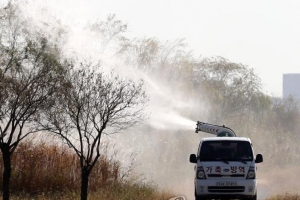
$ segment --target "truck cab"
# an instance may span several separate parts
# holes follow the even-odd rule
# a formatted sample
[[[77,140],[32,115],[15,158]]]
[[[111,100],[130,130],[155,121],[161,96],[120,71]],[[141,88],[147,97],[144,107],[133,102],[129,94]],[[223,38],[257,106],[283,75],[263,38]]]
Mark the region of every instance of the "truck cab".
[[[263,162],[263,158],[261,154],[254,155],[252,144],[250,138],[240,137],[236,137],[234,132],[230,129],[231,134],[224,134],[226,127],[222,125],[222,134],[217,134],[216,132],[217,137],[210,137],[202,138],[199,145],[197,154],[190,154],[190,162],[195,164],[195,178],[194,182],[195,186],[195,200],[212,199],[248,199],[255,200],[257,199],[256,164]],[[213,126],[215,125],[202,123],[202,126]],[[205,130],[198,127],[200,131]],[[210,131],[213,129],[206,129]]]

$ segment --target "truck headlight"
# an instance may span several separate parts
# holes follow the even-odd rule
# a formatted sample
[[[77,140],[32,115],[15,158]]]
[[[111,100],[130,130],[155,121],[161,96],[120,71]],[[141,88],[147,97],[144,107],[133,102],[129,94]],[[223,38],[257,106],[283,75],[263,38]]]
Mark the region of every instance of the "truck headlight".
[[[203,167],[199,167],[197,170],[197,179],[206,179],[205,173]]]
[[[255,168],[251,166],[249,169],[246,179],[255,179]]]

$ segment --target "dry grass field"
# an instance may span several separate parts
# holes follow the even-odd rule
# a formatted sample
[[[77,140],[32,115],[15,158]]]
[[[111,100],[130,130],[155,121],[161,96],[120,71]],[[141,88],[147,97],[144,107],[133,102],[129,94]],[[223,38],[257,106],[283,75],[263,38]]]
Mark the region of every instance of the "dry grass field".
[[[37,144],[29,142],[20,145],[12,158],[11,196],[13,200],[65,200],[80,199],[80,170],[77,156],[65,146],[51,145],[42,142]],[[161,192],[154,184],[145,182],[142,178],[132,174],[132,166],[127,167],[121,166],[121,163],[116,158],[119,152],[113,150],[109,145],[103,146],[103,155],[93,170],[90,176],[89,191],[89,199],[96,200],[148,200],[156,199],[161,200],[170,199],[173,195],[168,192]],[[0,165],[0,171],[3,171],[2,159]],[[0,180],[0,187],[2,187],[2,183]]]

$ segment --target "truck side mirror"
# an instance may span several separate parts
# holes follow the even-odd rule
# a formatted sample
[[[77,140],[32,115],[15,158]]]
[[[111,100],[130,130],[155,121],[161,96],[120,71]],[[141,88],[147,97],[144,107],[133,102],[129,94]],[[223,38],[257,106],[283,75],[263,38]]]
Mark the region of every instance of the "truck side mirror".
[[[263,162],[263,158],[262,154],[257,154],[256,156],[255,163],[259,163]]]
[[[197,158],[195,154],[191,154],[189,159],[191,163],[197,163]]]

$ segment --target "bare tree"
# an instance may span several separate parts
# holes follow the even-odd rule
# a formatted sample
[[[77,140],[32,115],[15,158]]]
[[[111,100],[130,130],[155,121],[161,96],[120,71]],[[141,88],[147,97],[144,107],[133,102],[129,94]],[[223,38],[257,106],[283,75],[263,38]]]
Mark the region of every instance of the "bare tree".
[[[287,133],[290,132],[293,134],[297,134],[299,129],[300,113],[300,103],[298,99],[292,96],[283,99],[279,98],[273,98],[272,100],[272,104],[270,112],[267,118],[268,126],[270,127],[274,127],[275,130],[279,132],[283,132]]]
[[[99,39],[100,51],[102,53],[106,51],[109,46],[114,53],[119,50],[119,43],[127,40],[123,35],[127,28],[127,25],[122,22],[121,20],[117,20],[115,14],[111,14],[113,15],[108,15],[106,21],[98,21],[88,26],[89,30],[90,30],[94,33],[96,33],[95,38],[95,39]],[[117,45],[114,48],[113,45]]]
[[[144,118],[143,110],[148,99],[143,89],[144,81],[135,82],[131,80],[121,78],[113,73],[106,75],[102,72],[98,72],[91,64],[81,63],[79,69],[72,70],[70,74],[70,82],[72,86],[59,95],[54,101],[50,103],[52,107],[44,112],[44,120],[38,122],[42,129],[46,129],[60,137],[73,149],[80,159],[81,173],[81,200],[87,200],[89,176],[100,156],[100,150],[101,138],[103,134],[112,134],[133,126],[141,122]]]
[[[254,100],[257,100],[257,96],[261,95],[261,82],[258,76],[254,73],[253,69],[247,67],[241,64],[231,62],[221,57],[216,57],[214,58],[207,58],[202,60],[196,68],[201,71],[204,72],[201,83],[204,96],[202,97],[210,99],[211,106],[211,110],[214,116],[211,117],[215,118],[215,123],[219,124],[222,120],[241,115],[245,114],[249,109]]]
[[[184,72],[185,68],[189,67],[193,63],[192,52],[187,50],[187,45],[184,41],[184,39],[179,39],[172,41],[167,41],[163,42],[155,38],[141,38],[143,39],[124,40],[122,44],[122,48],[119,52],[119,56],[127,63],[147,73],[151,74],[151,73],[157,76],[163,76],[166,78],[178,81],[178,78],[181,78],[180,73]]]
[[[8,200],[10,196],[9,191],[11,172],[11,157],[20,142],[30,134],[40,131],[33,126],[33,121],[37,119],[40,110],[46,106],[45,102],[61,85],[63,78],[64,71],[63,66],[58,60],[56,47],[49,44],[46,39],[38,35],[31,37],[24,27],[24,21],[20,20],[16,15],[17,9],[14,5],[10,4],[1,11],[2,17],[0,21],[1,26],[0,31],[0,147],[3,157],[4,168],[3,175],[3,199]]]

